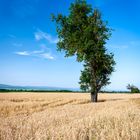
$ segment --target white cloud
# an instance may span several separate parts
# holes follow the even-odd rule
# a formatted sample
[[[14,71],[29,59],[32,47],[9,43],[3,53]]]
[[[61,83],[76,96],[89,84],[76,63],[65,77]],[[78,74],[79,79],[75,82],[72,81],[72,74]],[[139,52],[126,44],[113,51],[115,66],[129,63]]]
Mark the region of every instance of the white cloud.
[[[31,54],[27,51],[22,51],[20,52],[15,52],[15,54],[19,55],[28,56]]]
[[[38,41],[42,39],[43,39],[42,34],[41,34],[38,32],[36,32],[35,35],[35,39]]]
[[[38,31],[34,33],[35,37],[36,40],[39,41],[43,39],[47,40],[49,43],[56,44],[58,42],[58,38],[56,37],[51,36],[51,35],[40,30],[38,30]]]
[[[50,55],[52,54],[47,53],[43,53],[39,55],[41,56],[41,57],[45,59],[49,59],[53,60],[54,58],[54,57]]]
[[[31,52],[33,53],[31,54],[39,54],[44,52],[44,50],[36,50]]]
[[[46,52],[46,50],[42,50],[44,49],[40,50],[30,51],[25,51],[15,52],[15,54],[24,56],[28,56],[39,57],[40,58],[53,60],[54,58],[51,54],[50,52]]]

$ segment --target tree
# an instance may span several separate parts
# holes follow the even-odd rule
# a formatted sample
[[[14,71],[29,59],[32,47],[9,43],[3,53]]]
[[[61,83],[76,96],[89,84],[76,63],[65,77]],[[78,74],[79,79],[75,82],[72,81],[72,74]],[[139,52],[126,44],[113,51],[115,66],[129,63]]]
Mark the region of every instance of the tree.
[[[128,84],[127,87],[127,89],[131,91],[131,93],[139,93],[140,91],[136,86]]]
[[[84,62],[84,69],[81,73],[80,81],[81,89],[83,90],[87,90],[91,92],[91,101],[93,102],[97,102],[97,96],[102,87],[108,84],[109,84],[110,75],[114,70],[114,68],[115,62],[113,58],[113,54],[108,52],[105,46],[106,42],[109,38],[111,35],[111,29],[107,27],[107,22],[106,22],[101,19],[101,15],[98,9],[92,9],[91,5],[87,4],[85,0],[77,0],[73,3],[72,3],[69,9],[70,12],[68,16],[65,16],[61,14],[59,14],[56,16],[52,16],[53,21],[55,21],[57,26],[57,31],[59,39],[59,41],[57,45],[59,51],[64,50],[67,57],[75,55],[77,56],[77,61],[80,62]]]

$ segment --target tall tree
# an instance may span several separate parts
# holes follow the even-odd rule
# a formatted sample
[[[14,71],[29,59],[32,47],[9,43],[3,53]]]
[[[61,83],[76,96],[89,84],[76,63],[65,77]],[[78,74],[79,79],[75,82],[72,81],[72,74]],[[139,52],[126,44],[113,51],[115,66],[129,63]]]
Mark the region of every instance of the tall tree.
[[[72,3],[69,9],[70,12],[68,16],[62,15],[63,14],[59,14],[56,16],[52,16],[53,21],[55,21],[57,26],[57,31],[59,39],[59,41],[57,44],[58,50],[64,50],[67,57],[75,55],[77,56],[77,61],[82,62],[82,60],[85,64],[84,65],[84,69],[81,73],[80,81],[81,89],[84,90],[90,90],[91,94],[91,101],[93,102],[97,102],[97,96],[102,87],[108,84],[109,84],[110,75],[114,70],[115,61],[114,61],[112,53],[108,53],[106,48],[105,46],[106,42],[109,38],[111,35],[111,29],[107,27],[107,22],[103,21],[101,17],[101,15],[98,9],[92,9],[91,5],[87,4],[85,0],[77,0],[73,3]]]

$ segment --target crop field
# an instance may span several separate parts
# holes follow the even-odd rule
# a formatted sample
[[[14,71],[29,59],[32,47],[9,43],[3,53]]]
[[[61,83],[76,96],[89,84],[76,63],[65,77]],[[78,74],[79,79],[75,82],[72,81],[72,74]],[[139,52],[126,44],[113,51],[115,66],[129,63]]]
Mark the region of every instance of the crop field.
[[[74,93],[0,93],[0,140],[140,140],[140,94],[99,94],[99,103],[90,103],[90,94]]]

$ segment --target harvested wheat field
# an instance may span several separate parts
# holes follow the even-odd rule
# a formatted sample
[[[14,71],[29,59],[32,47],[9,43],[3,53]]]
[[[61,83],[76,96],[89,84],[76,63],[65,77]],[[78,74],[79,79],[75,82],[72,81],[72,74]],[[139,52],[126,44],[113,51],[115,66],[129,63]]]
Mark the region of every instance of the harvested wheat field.
[[[140,140],[140,94],[99,94],[99,103],[90,103],[90,94],[74,93],[1,93],[0,96],[0,140]]]

